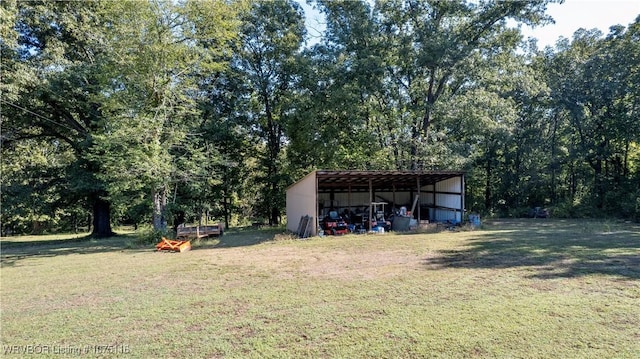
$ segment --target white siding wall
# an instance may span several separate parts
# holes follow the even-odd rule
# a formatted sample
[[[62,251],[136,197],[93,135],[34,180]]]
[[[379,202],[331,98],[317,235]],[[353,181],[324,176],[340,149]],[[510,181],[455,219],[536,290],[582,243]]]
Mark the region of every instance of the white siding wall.
[[[348,207],[349,203],[354,209],[357,207],[368,207],[370,202],[369,193],[367,192],[357,192],[351,193],[350,198],[348,193],[334,193],[334,200],[333,205],[342,208]],[[395,201],[399,206],[406,205],[410,207],[412,203],[413,203],[409,192],[395,192]],[[394,192],[375,192],[374,202],[385,202],[391,205],[394,199]],[[319,193],[318,198],[319,204],[326,208],[331,207],[330,194],[328,193]],[[433,197],[430,193],[422,193],[423,196],[429,196]]]
[[[350,206],[355,213],[358,210],[363,210],[363,207],[369,208],[369,192],[355,192],[350,194],[341,192],[339,193],[334,193],[334,198],[333,203],[330,199],[330,193],[318,193],[318,204],[323,207],[325,213],[332,205],[338,208],[341,213],[346,208]],[[319,213],[320,217],[323,213]]]
[[[461,205],[461,195],[452,194],[436,193],[436,200],[435,202],[437,207],[444,207],[456,209],[460,209]]]
[[[357,192],[351,193],[349,200],[349,194],[341,192],[339,193],[334,193],[334,199],[333,204],[330,200],[331,196],[330,193],[318,193],[318,203],[325,208],[329,208],[332,204],[337,207],[345,207],[349,206],[350,201],[352,207],[368,205],[369,201],[369,193]]]
[[[449,193],[436,193],[435,204],[438,207],[446,207],[451,209],[436,208],[433,215],[434,215],[436,221],[445,221],[449,220],[462,221],[462,214],[460,210],[462,206],[462,177],[456,177],[436,183],[436,192],[451,192]]]
[[[461,193],[462,191],[462,184],[461,177],[455,177],[450,179],[436,183],[436,192],[450,192]]]
[[[311,230],[311,235],[315,237],[317,228],[316,207],[317,200],[316,197],[316,172],[312,172],[301,180],[287,189],[286,196],[287,229],[293,232],[297,231],[301,217],[307,215],[313,217],[313,223]]]

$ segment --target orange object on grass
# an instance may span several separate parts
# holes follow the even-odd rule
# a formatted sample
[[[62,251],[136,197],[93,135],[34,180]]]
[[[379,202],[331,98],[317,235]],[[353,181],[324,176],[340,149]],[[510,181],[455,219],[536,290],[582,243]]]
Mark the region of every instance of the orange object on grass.
[[[191,249],[190,241],[184,241],[170,240],[163,237],[161,242],[156,245],[157,250],[162,251],[160,250],[165,250],[179,252],[183,252]]]

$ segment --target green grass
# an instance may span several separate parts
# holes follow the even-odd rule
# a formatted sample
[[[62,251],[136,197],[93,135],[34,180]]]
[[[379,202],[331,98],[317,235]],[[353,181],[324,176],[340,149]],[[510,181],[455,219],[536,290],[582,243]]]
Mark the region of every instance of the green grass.
[[[88,351],[89,356],[150,358],[271,357],[403,357],[640,358],[640,227],[628,223],[539,220],[495,221],[484,225],[482,230],[398,235],[394,234],[315,238],[303,241],[289,239],[276,231],[231,231],[218,240],[194,242],[194,250],[183,253],[158,253],[147,247],[126,248],[132,237],[124,236],[103,240],[17,237],[2,241],[1,294],[2,356],[25,357],[6,353],[10,348],[36,352],[41,344],[39,357],[75,356],[74,350]]]

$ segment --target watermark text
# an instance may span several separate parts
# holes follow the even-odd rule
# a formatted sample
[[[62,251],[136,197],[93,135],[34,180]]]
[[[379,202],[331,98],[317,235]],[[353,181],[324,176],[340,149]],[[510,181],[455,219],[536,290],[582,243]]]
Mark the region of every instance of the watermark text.
[[[83,346],[65,345],[28,344],[24,345],[2,345],[2,353],[5,355],[57,355],[73,356],[92,355],[121,355],[128,354],[131,352],[128,344],[85,345]]]

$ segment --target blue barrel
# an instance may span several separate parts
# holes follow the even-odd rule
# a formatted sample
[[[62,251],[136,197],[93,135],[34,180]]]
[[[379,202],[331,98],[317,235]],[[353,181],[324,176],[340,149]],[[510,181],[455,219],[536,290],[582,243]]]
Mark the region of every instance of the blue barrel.
[[[476,214],[470,214],[469,217],[469,221],[472,227],[479,227],[481,226],[480,215]]]

